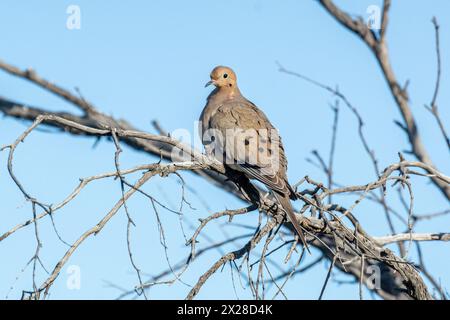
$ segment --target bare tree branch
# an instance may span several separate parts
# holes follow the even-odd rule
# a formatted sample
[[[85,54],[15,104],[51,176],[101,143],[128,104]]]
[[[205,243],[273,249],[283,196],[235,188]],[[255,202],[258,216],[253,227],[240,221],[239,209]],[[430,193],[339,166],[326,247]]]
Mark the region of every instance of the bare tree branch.
[[[430,106],[425,105],[426,109],[430,111],[430,112],[435,118],[440,129],[444,139],[447,145],[448,150],[450,153],[450,139],[447,133],[444,125],[441,119],[436,101],[438,96],[440,86],[441,72],[441,61],[440,44],[439,29],[440,27],[436,18],[437,17],[433,17],[432,22],[434,26],[435,32],[436,51],[437,61],[437,72],[436,83],[434,93],[431,101]]]
[[[334,4],[332,0],[319,0],[319,2],[326,11],[346,28],[359,36],[359,37],[371,50],[374,54],[396,103],[403,119],[403,127],[407,135],[412,148],[412,152],[420,161],[429,165],[434,166],[430,156],[426,150],[418,131],[417,125],[409,104],[406,88],[402,88],[398,82],[389,60],[388,50],[386,41],[379,41],[372,30],[365,24],[361,18],[356,20],[350,17],[350,15],[343,11]],[[448,200],[450,200],[450,186],[437,179],[431,179],[434,183]]]
[[[381,237],[374,237],[374,240],[380,244],[380,245],[384,245],[397,242],[406,241],[450,241],[450,233],[404,233],[402,234],[397,234],[389,236]]]

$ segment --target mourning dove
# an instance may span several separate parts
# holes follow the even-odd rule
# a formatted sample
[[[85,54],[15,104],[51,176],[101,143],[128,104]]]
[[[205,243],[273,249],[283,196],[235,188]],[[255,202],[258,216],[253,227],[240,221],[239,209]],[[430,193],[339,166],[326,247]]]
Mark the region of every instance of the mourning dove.
[[[200,116],[200,124],[199,131],[207,154],[214,157],[223,162],[225,166],[244,174],[248,179],[256,179],[270,189],[293,225],[305,247],[309,250],[302,230],[296,219],[290,199],[296,199],[295,193],[288,182],[286,174],[287,168],[287,161],[281,139],[276,130],[265,115],[258,107],[243,96],[238,88],[236,75],[232,69],[224,66],[217,66],[212,71],[210,75],[211,80],[207,83],[205,87],[212,84],[216,87],[207,98],[207,103]]]

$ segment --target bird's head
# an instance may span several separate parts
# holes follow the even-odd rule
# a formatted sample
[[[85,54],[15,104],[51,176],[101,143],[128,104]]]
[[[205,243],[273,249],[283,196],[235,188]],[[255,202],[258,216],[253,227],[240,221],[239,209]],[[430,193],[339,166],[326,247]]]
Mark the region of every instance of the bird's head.
[[[211,80],[206,83],[205,87],[206,87],[212,84],[216,86],[218,88],[232,88],[236,86],[236,75],[232,69],[228,67],[222,66],[217,66],[211,71],[210,76]]]

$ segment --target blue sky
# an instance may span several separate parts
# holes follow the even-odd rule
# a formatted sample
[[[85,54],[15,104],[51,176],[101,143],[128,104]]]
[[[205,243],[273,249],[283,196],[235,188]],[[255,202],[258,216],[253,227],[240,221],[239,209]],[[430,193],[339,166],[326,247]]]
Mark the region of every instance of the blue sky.
[[[365,130],[382,168],[398,160],[397,152],[407,149],[407,138],[393,122],[400,116],[375,60],[362,42],[341,27],[314,1],[162,1],[47,1],[38,2],[3,0],[0,4],[0,59],[22,68],[32,67],[42,76],[72,90],[76,87],[103,112],[126,119],[141,129],[152,131],[151,121],[157,119],[167,131],[184,128],[192,132],[210,89],[203,88],[214,65],[230,65],[237,72],[241,90],[245,96],[262,108],[282,134],[290,166],[288,173],[292,184],[306,175],[325,181],[323,173],[305,160],[315,148],[328,157],[333,113],[328,106],[336,100],[322,89],[277,71],[276,60],[288,68],[340,89],[358,109],[366,123]],[[441,46],[443,66],[439,103],[442,118],[448,127],[450,97],[448,63],[450,40],[449,2],[444,0],[429,2],[404,0],[393,2],[387,36],[393,66],[401,84],[408,79],[411,105],[425,143],[437,167],[448,174],[450,170],[447,151],[434,120],[422,105],[430,102],[434,88],[436,72],[432,16],[436,15],[441,26]],[[114,146],[104,140],[94,149],[92,139],[35,131],[17,151],[14,170],[30,193],[48,203],[58,203],[75,187],[79,178],[114,170]],[[107,283],[130,289],[137,283],[126,249],[126,215],[121,210],[97,237],[88,239],[72,257],[51,289],[51,298],[79,299],[84,298],[115,299],[121,292]],[[93,183],[69,206],[54,217],[58,230],[66,241],[73,242],[83,232],[97,223],[120,197],[120,187],[116,180]],[[375,179],[371,164],[357,136],[357,121],[342,104],[335,161],[335,180],[343,184],[363,184]],[[31,268],[21,271],[35,251],[34,228],[28,227],[0,243],[0,297],[19,298],[22,289],[31,289]],[[137,225],[132,234],[133,252],[138,265],[146,274],[153,275],[168,267],[161,247],[154,213],[146,199],[137,197],[130,201],[130,211]],[[185,208],[185,230],[188,236],[193,232],[188,223],[197,225],[197,219],[217,210],[242,207],[242,203],[197,177],[184,173],[185,180],[196,190],[187,194],[195,210]],[[0,155],[0,185],[2,204],[0,212],[0,234],[32,216],[31,209],[6,173],[7,154],[3,151]],[[0,73],[0,95],[36,106],[79,113],[74,107],[22,80]],[[323,263],[314,269],[295,278],[285,288],[289,298],[318,298],[329,265]],[[450,264],[448,243],[427,243],[423,246],[429,269],[447,289],[450,285]],[[422,179],[414,178],[415,212],[421,214],[447,209],[448,203],[435,188]],[[46,268],[51,270],[67,248],[55,235],[50,220],[44,219],[39,224],[43,245],[41,255]],[[188,254],[177,216],[160,210],[168,241],[170,262],[175,263]],[[180,185],[175,177],[165,179],[155,178],[144,189],[174,209],[180,202]],[[389,234],[382,209],[364,202],[354,212],[369,233],[378,236]],[[236,297],[227,266],[209,280],[197,297],[217,299]],[[0,145],[9,144],[26,128],[25,124],[3,117],[0,121]],[[156,286],[148,293],[151,298],[184,298],[190,288],[181,282],[168,286]],[[214,252],[195,261],[182,279],[191,285],[220,254]],[[358,298],[357,286],[331,282],[324,295],[326,299]],[[225,220],[204,230],[215,239],[222,239],[249,231],[227,225]],[[335,1],[349,12],[365,16],[368,5],[382,3],[374,0]],[[123,168],[155,160],[125,147],[121,159]],[[66,29],[66,9],[73,3],[81,8],[81,30]],[[419,224],[417,232],[447,232],[450,216]],[[79,266],[81,273],[81,290],[69,290],[66,284],[69,265]],[[258,213],[251,213],[234,221],[256,227]],[[239,298],[251,298],[250,290],[236,284]],[[400,208],[395,189],[388,194],[388,203]],[[38,269],[38,284],[46,278],[45,270]],[[342,204],[350,204],[355,198],[339,198]],[[336,271],[336,279],[350,280],[344,275]],[[318,257],[317,251],[303,263]]]

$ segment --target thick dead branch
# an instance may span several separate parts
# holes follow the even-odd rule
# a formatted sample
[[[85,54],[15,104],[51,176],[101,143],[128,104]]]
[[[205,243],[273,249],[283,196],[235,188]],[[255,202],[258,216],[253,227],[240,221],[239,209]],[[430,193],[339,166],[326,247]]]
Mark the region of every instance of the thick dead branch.
[[[390,236],[380,237],[375,237],[374,240],[381,245],[385,245],[391,243],[406,241],[450,241],[450,233],[435,233],[431,234],[423,233],[417,234],[419,233],[404,233],[402,234],[398,234]]]

